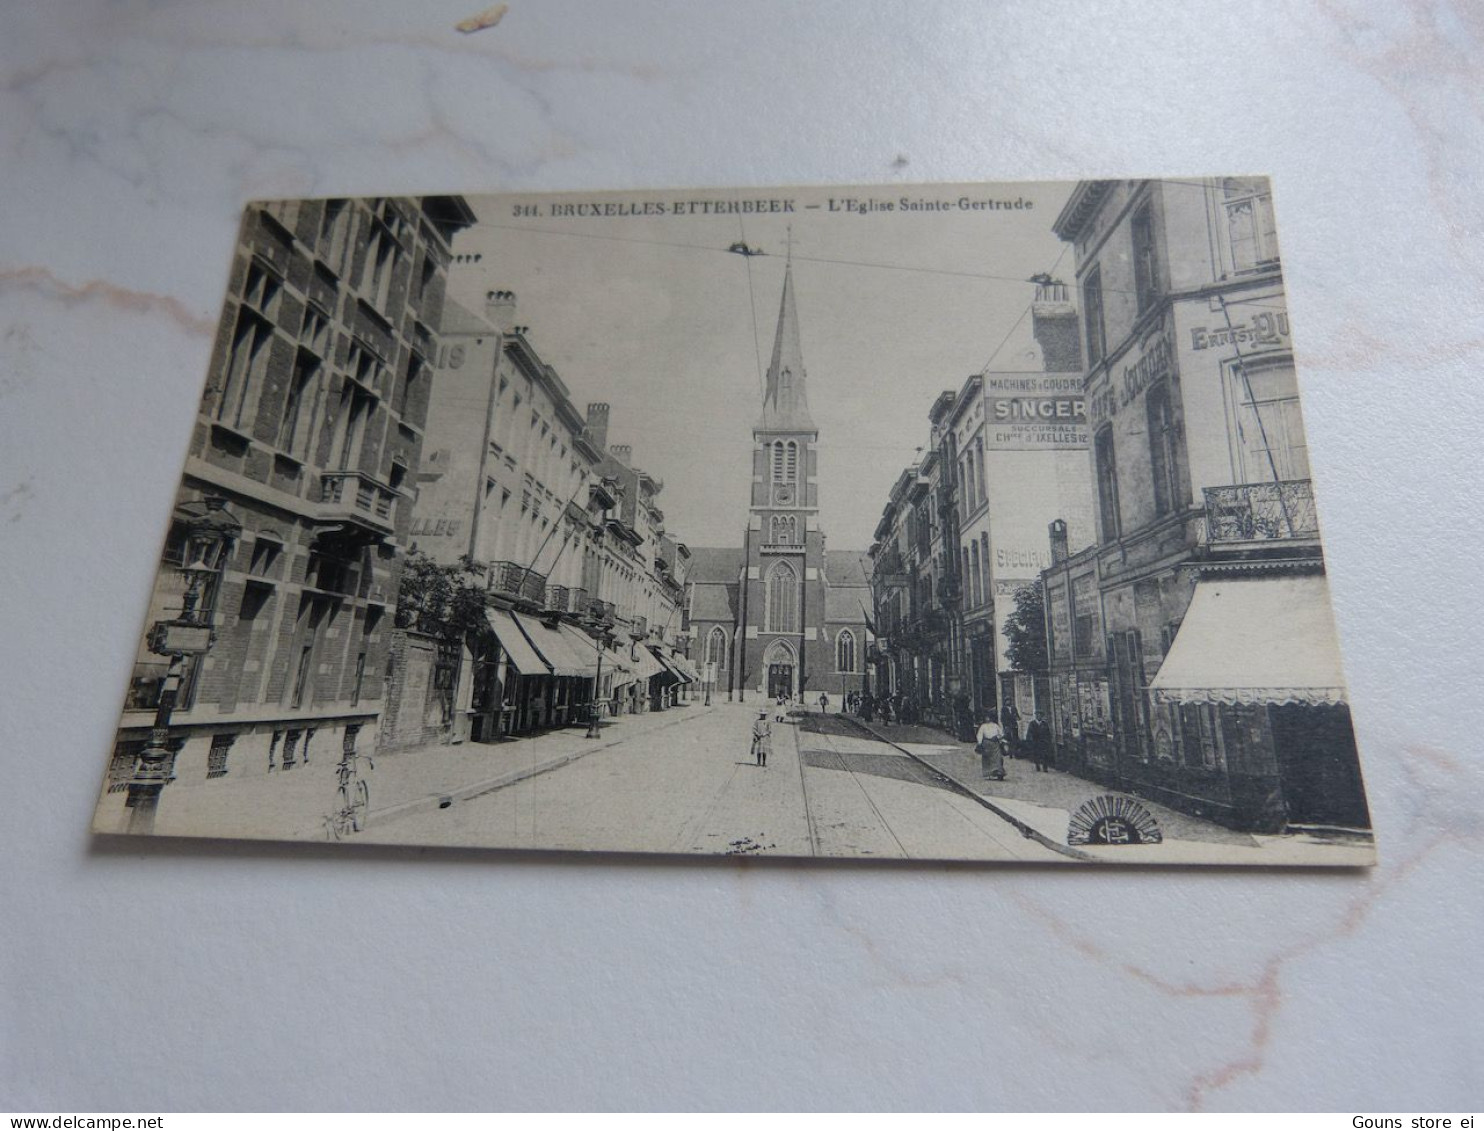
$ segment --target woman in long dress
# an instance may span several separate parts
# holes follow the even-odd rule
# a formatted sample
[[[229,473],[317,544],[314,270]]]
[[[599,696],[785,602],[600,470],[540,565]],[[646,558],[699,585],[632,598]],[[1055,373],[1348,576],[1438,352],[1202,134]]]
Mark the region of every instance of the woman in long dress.
[[[976,751],[981,755],[981,770],[983,778],[995,780],[1004,780],[1006,776],[1004,752],[1004,733],[991,712],[986,714],[985,720],[979,727],[975,735]]]

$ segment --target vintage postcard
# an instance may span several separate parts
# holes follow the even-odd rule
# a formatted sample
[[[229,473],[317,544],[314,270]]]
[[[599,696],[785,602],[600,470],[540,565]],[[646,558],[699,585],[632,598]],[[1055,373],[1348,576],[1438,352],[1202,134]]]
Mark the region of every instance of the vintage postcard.
[[[1329,596],[1293,347],[1271,185],[1259,176],[1159,180],[288,200],[245,209],[210,363],[161,562],[93,826],[98,833],[622,852],[1070,863],[1370,865],[1375,851]]]

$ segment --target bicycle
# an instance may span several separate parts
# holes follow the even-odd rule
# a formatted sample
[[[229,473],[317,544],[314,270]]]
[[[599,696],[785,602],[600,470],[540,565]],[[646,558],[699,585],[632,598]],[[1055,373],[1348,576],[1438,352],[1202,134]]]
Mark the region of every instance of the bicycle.
[[[364,829],[369,809],[369,783],[359,776],[358,764],[363,757],[369,770],[375,770],[374,759],[368,754],[362,755],[349,747],[336,767],[338,809],[324,818],[327,839],[338,840]]]

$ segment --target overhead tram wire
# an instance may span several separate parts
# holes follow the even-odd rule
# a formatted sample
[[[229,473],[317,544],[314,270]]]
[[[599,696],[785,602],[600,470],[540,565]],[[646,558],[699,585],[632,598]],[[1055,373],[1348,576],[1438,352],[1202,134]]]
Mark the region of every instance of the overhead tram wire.
[[[757,378],[759,387],[760,397],[766,398],[766,385],[761,358],[761,351],[757,325],[755,294],[751,269],[751,254],[743,253],[748,288],[751,316],[751,325],[754,344]],[[739,212],[738,223],[742,246],[747,247],[744,220]]]

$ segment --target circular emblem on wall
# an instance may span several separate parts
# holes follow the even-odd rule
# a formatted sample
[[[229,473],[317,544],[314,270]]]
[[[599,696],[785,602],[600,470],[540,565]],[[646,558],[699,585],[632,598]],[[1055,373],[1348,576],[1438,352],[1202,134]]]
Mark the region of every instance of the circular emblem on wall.
[[[1074,812],[1070,820],[1067,841],[1068,845],[1089,845],[1153,844],[1162,842],[1162,833],[1155,819],[1142,804],[1130,797],[1122,795],[1104,794],[1087,801]]]
[[[794,500],[794,489],[792,485],[784,484],[775,486],[775,502],[781,505],[791,505]]]
[[[449,363],[450,367],[456,369],[463,365],[465,358],[465,349],[463,345],[456,345],[452,347],[449,356]]]

